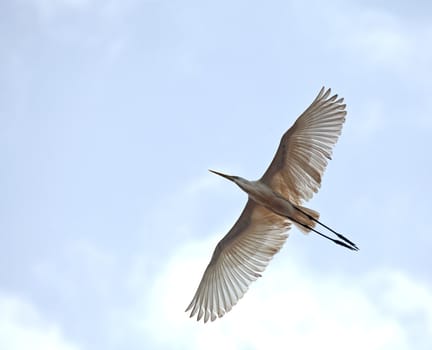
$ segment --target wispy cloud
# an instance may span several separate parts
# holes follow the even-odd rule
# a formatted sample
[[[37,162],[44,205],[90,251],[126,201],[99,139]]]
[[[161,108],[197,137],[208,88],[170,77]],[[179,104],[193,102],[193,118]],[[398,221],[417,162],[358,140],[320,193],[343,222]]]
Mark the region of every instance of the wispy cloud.
[[[262,349],[288,347],[298,349],[310,349],[324,347],[335,349],[370,349],[428,349],[432,344],[432,291],[427,287],[398,271],[387,270],[366,272],[361,276],[347,280],[339,276],[319,274],[312,269],[302,266],[301,257],[291,254],[287,261],[276,260],[270,265],[263,278],[257,281],[234,309],[222,319],[205,326],[189,319],[184,310],[209,259],[208,248],[213,242],[214,236],[211,240],[186,244],[168,263],[155,282],[144,309],[135,314],[136,327],[140,327],[159,346],[194,349],[245,348]]]
[[[334,14],[337,18],[332,20],[331,26],[337,35],[329,41],[337,42],[337,46],[350,50],[362,64],[366,64],[369,68],[377,67],[383,72],[391,72],[406,79],[419,79],[418,73],[422,75],[428,72],[427,68],[432,56],[432,48],[424,43],[432,41],[432,28],[430,21],[426,21],[416,18],[402,17],[387,11],[371,8],[364,8],[353,7],[336,10]]]
[[[15,296],[11,297],[0,293],[0,348],[10,350],[32,349],[37,350],[78,350],[79,347],[66,340],[59,326],[44,319],[33,305]]]

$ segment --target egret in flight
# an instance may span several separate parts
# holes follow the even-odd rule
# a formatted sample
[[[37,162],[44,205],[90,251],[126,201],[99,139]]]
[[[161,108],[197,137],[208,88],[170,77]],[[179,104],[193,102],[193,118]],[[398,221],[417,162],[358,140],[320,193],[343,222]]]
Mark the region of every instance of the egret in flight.
[[[336,95],[331,96],[331,90],[323,87],[313,102],[300,116],[289,130],[283,135],[278,149],[270,165],[262,177],[256,181],[250,181],[237,176],[228,175],[215,171],[209,170],[235,183],[248,194],[248,201],[236,223],[217,245],[196,292],[186,311],[191,310],[190,318],[197,314],[197,320],[204,318],[204,322],[221,317],[232,308],[245,293],[251,283],[260,277],[271,259],[282,247],[288,236],[287,232],[293,223],[303,233],[313,232],[339,245],[352,250],[358,250],[357,246],[345,237],[319,221],[319,213],[302,206],[303,201],[309,200],[320,187],[322,175],[331,156],[333,147],[338,140],[346,115],[346,106],[341,98]],[[338,238],[333,238],[317,230],[317,224],[326,229]]]

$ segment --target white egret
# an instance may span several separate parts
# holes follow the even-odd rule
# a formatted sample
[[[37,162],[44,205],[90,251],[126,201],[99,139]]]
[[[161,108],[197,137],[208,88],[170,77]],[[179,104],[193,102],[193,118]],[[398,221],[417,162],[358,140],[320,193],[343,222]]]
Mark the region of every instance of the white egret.
[[[309,200],[319,189],[323,173],[332,153],[332,148],[338,139],[346,116],[345,105],[342,98],[338,99],[337,95],[330,97],[331,90],[323,87],[313,102],[300,116],[293,125],[283,136],[275,156],[269,167],[262,177],[256,181],[249,181],[240,177],[228,175],[210,170],[214,173],[232,181],[248,194],[248,201],[238,220],[227,234],[217,245],[196,292],[186,311],[191,310],[190,318],[197,314],[197,321],[204,317],[204,322],[221,317],[232,308],[245,293],[251,283],[259,277],[275,254],[280,250],[288,236],[286,231],[290,229],[292,223],[304,233],[313,232],[351,250],[359,250],[355,244],[319,221],[319,212],[301,206],[303,201]],[[338,239],[332,238],[314,229],[317,224],[332,232]]]

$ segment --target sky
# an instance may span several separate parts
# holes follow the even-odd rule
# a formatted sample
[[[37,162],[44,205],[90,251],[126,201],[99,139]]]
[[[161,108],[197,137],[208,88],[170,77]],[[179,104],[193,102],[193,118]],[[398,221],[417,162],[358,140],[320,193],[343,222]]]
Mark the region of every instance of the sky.
[[[3,350],[194,349],[393,349],[432,349],[432,238],[428,220],[432,206],[430,183],[432,176],[432,106],[432,6],[430,1],[274,1],[2,0],[0,4],[0,346]],[[235,185],[206,171],[212,169],[253,179],[259,179],[271,160],[282,135],[324,86],[345,98],[348,113],[344,128],[323,178],[321,190],[305,205],[320,212],[322,221],[347,236],[361,248],[359,252],[348,251],[316,236],[290,229],[290,237],[263,274],[229,313],[212,323],[198,323],[185,312],[215,246],[239,216],[247,198]]]

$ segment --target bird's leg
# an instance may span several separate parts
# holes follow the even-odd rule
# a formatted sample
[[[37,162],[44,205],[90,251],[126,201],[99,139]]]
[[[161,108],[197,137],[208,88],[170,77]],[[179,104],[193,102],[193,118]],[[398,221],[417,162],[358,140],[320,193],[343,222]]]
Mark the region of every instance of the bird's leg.
[[[356,248],[358,249],[358,248],[355,243],[354,243],[347,238],[342,235],[343,234],[338,233],[329,227],[317,220],[312,218],[314,222],[315,221],[319,224],[327,229],[337,236],[339,238]]]
[[[295,222],[300,225],[306,228],[331,241],[337,244],[347,248],[351,250],[357,251],[359,250],[357,246],[354,245],[354,246],[349,245],[342,241],[334,239],[312,228],[307,225],[294,220],[291,218],[289,218],[290,220]]]
[[[333,230],[333,229],[322,223],[321,222],[305,212],[296,206],[295,207],[296,209],[313,221],[317,223],[323,227],[327,229],[337,236],[337,237],[341,239],[347,243],[355,249],[352,250],[359,250],[355,243],[354,243],[345,237],[341,234]],[[312,231],[316,232],[318,232],[311,228],[310,228]],[[346,245],[341,244],[341,245],[346,246]],[[323,235],[320,233],[319,233],[319,234]]]

